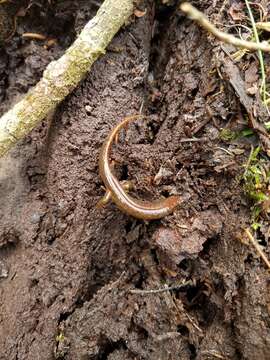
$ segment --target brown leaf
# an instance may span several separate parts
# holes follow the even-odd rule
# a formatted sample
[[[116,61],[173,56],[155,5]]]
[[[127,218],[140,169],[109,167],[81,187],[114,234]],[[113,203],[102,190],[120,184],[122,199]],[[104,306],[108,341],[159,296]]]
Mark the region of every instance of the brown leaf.
[[[234,2],[231,6],[229,10],[228,9],[228,13],[232,18],[232,19],[236,21],[240,21],[246,18],[245,14],[243,10],[243,3]]]
[[[239,68],[235,65],[231,59],[224,57],[222,61],[224,66],[224,77],[226,76],[234,89],[238,95],[241,103],[246,109],[249,116],[249,126],[253,128],[258,134],[262,143],[263,148],[270,157],[270,142],[269,135],[263,123],[269,120],[269,116],[265,107],[262,103],[260,99],[256,98],[254,99],[247,94],[245,87],[245,83],[241,75]]]
[[[251,63],[247,70],[245,72],[245,86],[246,90],[249,95],[254,95],[259,92],[258,86],[259,76],[257,63],[256,62],[252,62],[254,63]]]
[[[251,85],[249,84],[253,84],[259,80],[258,67],[256,63],[257,62],[253,62],[247,69],[245,72],[245,83]]]

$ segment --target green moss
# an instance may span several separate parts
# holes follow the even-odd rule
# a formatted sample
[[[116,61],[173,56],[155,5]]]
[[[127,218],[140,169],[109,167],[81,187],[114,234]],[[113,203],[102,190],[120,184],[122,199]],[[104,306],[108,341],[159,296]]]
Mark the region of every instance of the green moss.
[[[240,138],[253,136],[254,135],[254,131],[250,128],[244,128],[243,130],[239,131],[234,131],[225,128],[221,130],[219,135],[221,140],[226,141],[224,142],[229,142]]]
[[[61,332],[60,334],[56,336],[56,340],[59,344],[59,342],[63,342],[65,339],[64,334]]]
[[[221,140],[226,141],[230,141],[234,140],[238,137],[238,133],[229,129],[224,128],[224,129],[221,130],[219,134]]]
[[[248,128],[241,130],[239,134],[239,137],[248,137],[254,135],[254,131],[252,129]]]
[[[255,222],[251,225],[251,226],[254,231],[259,230],[257,229],[261,228],[262,224]]]
[[[243,183],[243,188],[246,195],[252,200],[254,204],[252,210],[252,217],[254,221],[257,221],[262,210],[268,212],[269,208],[270,198],[270,168],[269,161],[261,153],[261,147],[257,147],[251,151],[246,167],[245,171],[242,177]]]

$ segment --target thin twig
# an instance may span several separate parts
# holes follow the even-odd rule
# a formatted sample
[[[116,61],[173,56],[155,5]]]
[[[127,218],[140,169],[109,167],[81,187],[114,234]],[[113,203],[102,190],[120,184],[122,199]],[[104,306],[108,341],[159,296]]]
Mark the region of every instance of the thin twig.
[[[114,36],[118,31],[127,21],[133,10],[133,0],[105,0],[102,4],[95,17],[88,22],[78,37],[72,45],[61,58],[50,63],[44,72],[43,77],[34,88],[29,91],[22,100],[0,118],[0,158],[4,154],[16,143],[25,136],[47,116],[79,83],[90,69],[93,63],[104,53],[106,48]]]
[[[260,90],[260,92],[263,98],[263,101],[265,104],[266,100],[266,78],[264,62],[262,51],[261,49],[258,49],[258,55],[261,71],[262,82]],[[253,14],[248,0],[245,0],[246,5],[251,23],[256,43],[258,44],[261,42],[260,41]]]
[[[270,270],[270,263],[266,256],[262,250],[260,246],[251,233],[249,229],[245,229],[245,232],[248,238],[256,250],[259,255],[265,263]]]
[[[200,137],[202,138],[183,138],[179,140],[180,143],[191,142],[203,142],[208,141],[208,139],[204,137]]]
[[[226,360],[226,358],[222,355],[216,351],[214,350],[210,350],[208,351],[204,351],[200,352],[200,355],[212,356],[219,359]]]
[[[189,285],[191,285],[194,283],[190,280],[189,280],[185,282],[185,283],[177,285],[171,286],[165,286],[164,288],[154,289],[145,290],[137,289],[132,289],[128,292],[135,294],[140,294],[144,295],[151,294],[155,294],[165,292],[167,291],[178,290]]]
[[[217,38],[222,41],[233,45],[237,47],[244,48],[253,51],[261,50],[263,51],[270,52],[270,47],[267,42],[261,42],[257,43],[257,42],[248,41],[237,38],[230,34],[225,33],[216,28],[207,18],[205,15],[190,4],[186,2],[180,5],[181,10],[187,14],[191,19],[196,21],[204,28],[211,33]]]

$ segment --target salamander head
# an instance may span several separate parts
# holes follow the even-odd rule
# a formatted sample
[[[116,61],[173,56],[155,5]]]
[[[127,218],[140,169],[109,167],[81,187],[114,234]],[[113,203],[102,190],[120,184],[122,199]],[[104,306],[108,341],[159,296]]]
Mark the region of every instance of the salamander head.
[[[169,197],[166,200],[166,206],[170,208],[173,211],[175,208],[176,207],[181,203],[181,197],[177,195],[173,195]]]

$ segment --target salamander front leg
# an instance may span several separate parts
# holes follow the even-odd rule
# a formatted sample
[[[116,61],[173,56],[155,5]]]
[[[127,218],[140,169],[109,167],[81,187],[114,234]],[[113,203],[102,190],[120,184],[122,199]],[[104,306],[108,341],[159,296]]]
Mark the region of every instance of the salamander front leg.
[[[104,196],[100,199],[96,205],[97,208],[100,209],[104,208],[110,201],[111,199],[111,192],[108,190],[106,190],[106,192]]]
[[[105,195],[100,199],[96,205],[97,208],[100,209],[104,208],[111,200],[111,192],[109,190],[105,189],[106,191]],[[123,188],[126,192],[129,192],[132,188],[132,183],[126,180],[124,181],[122,181],[121,184]]]

